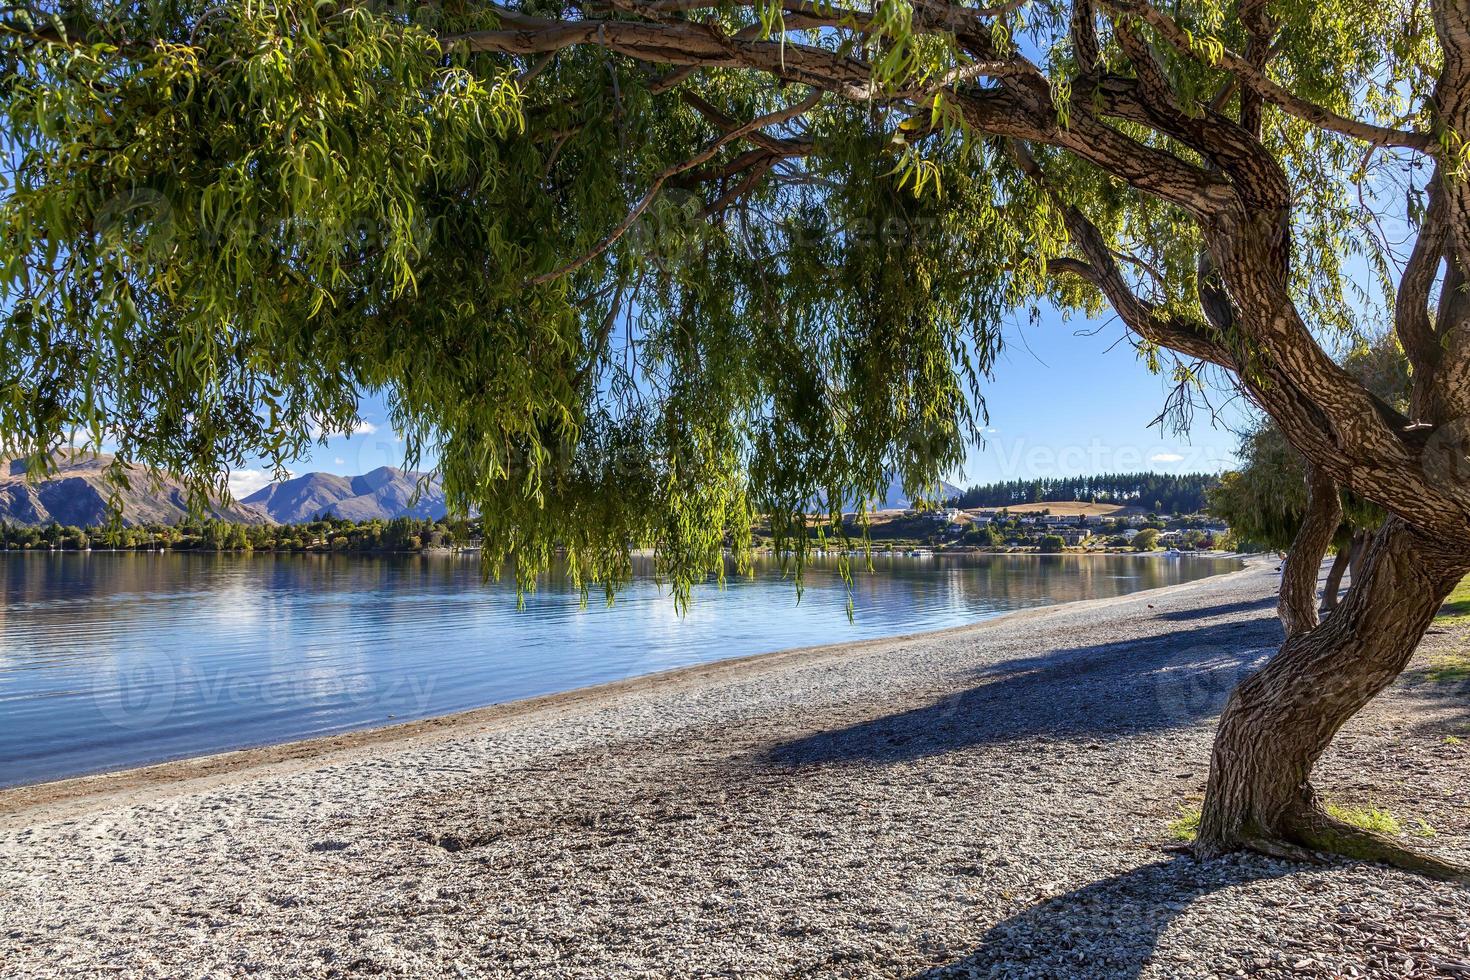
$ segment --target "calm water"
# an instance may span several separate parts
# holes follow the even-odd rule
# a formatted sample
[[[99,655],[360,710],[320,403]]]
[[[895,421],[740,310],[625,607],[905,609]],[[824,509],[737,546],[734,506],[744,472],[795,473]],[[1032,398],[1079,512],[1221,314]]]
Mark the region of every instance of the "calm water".
[[[855,622],[848,622],[841,585],[831,564],[810,569],[802,602],[771,562],[752,579],[699,589],[684,619],[650,579],[636,581],[611,609],[598,602],[583,610],[564,578],[555,576],[517,613],[512,589],[480,583],[476,559],[98,553],[83,554],[9,554],[0,562],[0,786],[31,782],[430,716],[728,657],[966,624],[1015,609],[1168,585],[1234,569],[1236,561],[1204,558],[1037,556],[875,559],[875,572],[857,576]]]

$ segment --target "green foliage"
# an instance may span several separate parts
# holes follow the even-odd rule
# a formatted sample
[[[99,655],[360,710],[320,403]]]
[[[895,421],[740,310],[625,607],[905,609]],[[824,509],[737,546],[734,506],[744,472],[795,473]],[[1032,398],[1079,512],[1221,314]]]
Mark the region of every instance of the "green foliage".
[[[1135,551],[1144,552],[1155,550],[1158,545],[1160,533],[1156,528],[1143,528],[1133,538],[1131,544]]]
[[[722,130],[689,104],[694,95],[745,121],[794,104],[807,92],[761,73],[717,68],[662,86],[661,68],[587,45],[546,57],[471,53],[441,37],[501,26],[492,5],[388,7],[309,0],[89,0],[8,8],[0,25],[0,93],[8,166],[0,224],[0,455],[29,457],[36,472],[73,437],[131,462],[181,475],[197,508],[226,490],[226,471],[258,456],[280,472],[324,433],[353,429],[360,396],[381,393],[407,443],[407,466],[432,457],[452,514],[482,514],[486,571],[509,564],[523,590],[560,550],[581,583],[615,587],[631,573],[629,548],[652,547],[679,603],[732,550],[743,568],[755,514],[768,517],[773,544],[796,564],[826,533],[842,538],[841,502],[874,498],[896,471],[911,495],[931,491],[981,437],[982,391],[1006,322],[1051,301],[1069,313],[1101,310],[1100,292],[1075,277],[1051,278],[1047,263],[1070,250],[1057,200],[1023,175],[1000,141],[976,137],[943,96],[923,97],[914,116],[881,99],[824,98],[797,124],[770,129],[812,147],[728,204],[742,143],[714,146]],[[1329,108],[1396,117],[1424,102],[1435,51],[1425,9],[1345,0],[1322,6],[1300,0],[1272,6],[1279,35],[1274,73]],[[1343,261],[1366,241],[1361,147],[1271,112],[1265,136],[1301,199],[1293,235],[1293,291],[1323,332],[1349,336],[1360,327]],[[1196,281],[1200,236],[1192,218],[1057,150],[1036,150],[1057,195],[1091,215],[1112,250],[1149,272],[1140,282],[1159,314],[1200,322]],[[878,0],[854,8],[872,24],[857,36],[810,30],[807,43],[868,57],[875,94],[935,86],[963,63],[953,35],[918,32],[913,4]],[[1174,8],[1205,61],[1159,50],[1189,104],[1240,98],[1209,59],[1244,41],[1231,4],[1199,0]],[[1058,123],[1067,121],[1065,5],[1030,5],[987,26],[996,49],[1039,51],[1053,76]],[[784,28],[784,7],[763,3],[688,12],[723,29],[768,37]],[[1144,345],[1143,355],[1189,388],[1199,377]],[[1121,122],[1125,137],[1168,149],[1167,137]],[[512,2],[519,14],[567,16],[554,4]],[[1121,61],[1115,38],[1105,38],[1103,60]],[[713,146],[704,165],[677,169]]]
[[[1008,481],[971,486],[955,500],[955,506],[965,508],[1018,506],[1022,504],[1052,501],[1081,501],[1155,507],[1169,513],[1197,513],[1205,509],[1207,491],[1219,481],[1213,474],[1166,474],[1143,472]]]
[[[487,571],[508,562],[525,590],[559,548],[582,580],[614,586],[630,574],[628,547],[653,547],[681,602],[691,582],[723,572],[722,548],[746,554],[753,513],[768,513],[776,542],[803,557],[810,501],[871,498],[894,471],[917,493],[960,464],[984,411],[977,384],[995,356],[1000,316],[1044,288],[1036,240],[1060,233],[1025,181],[993,181],[985,149],[954,136],[926,159],[943,195],[905,186],[883,127],[861,106],[826,104],[810,120],[826,151],[811,162],[812,185],[761,191],[738,220],[710,224],[688,189],[670,188],[623,239],[571,274],[540,281],[601,243],[660,171],[706,142],[712,129],[674,95],[655,95],[642,68],[593,51],[568,51],[523,91],[513,58],[444,53],[431,31],[494,26],[489,14],[423,24],[396,12],[309,2],[207,4],[159,0],[139,6],[98,5],[62,19],[65,39],[44,45],[8,36],[0,57],[11,70],[2,96],[17,166],[1,214],[0,453],[42,460],[77,431],[118,458],[180,473],[200,505],[247,456],[283,469],[320,433],[352,429],[360,395],[380,391],[408,442],[408,464],[434,457],[453,513],[483,513]],[[792,101],[767,84],[716,74],[700,86],[711,100],[756,114]],[[941,57],[915,44],[884,71]]]
[[[1066,544],[1064,539],[1058,535],[1050,534],[1042,537],[1039,546],[1039,550],[1044,553],[1059,553],[1065,551]]]

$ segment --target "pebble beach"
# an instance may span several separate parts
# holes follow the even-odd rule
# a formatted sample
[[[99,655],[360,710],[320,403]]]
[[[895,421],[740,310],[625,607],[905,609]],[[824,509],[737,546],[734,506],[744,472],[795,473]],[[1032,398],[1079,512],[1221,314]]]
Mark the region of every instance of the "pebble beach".
[[[1202,798],[1213,723],[1231,686],[1278,645],[1274,563],[1253,559],[1242,571],[1154,591],[1033,610],[946,632],[743,658],[392,728],[0,792],[0,977],[36,977],[1218,977],[1470,977],[1470,890],[1366,864],[1296,865],[1245,854],[1203,863],[1178,853],[1172,825]],[[1440,855],[1470,862],[1470,696],[1427,669],[1438,652],[1464,649],[1470,630],[1436,629],[1402,680],[1349,725],[1319,769],[1318,788],[1335,803],[1391,812],[1409,840]]]

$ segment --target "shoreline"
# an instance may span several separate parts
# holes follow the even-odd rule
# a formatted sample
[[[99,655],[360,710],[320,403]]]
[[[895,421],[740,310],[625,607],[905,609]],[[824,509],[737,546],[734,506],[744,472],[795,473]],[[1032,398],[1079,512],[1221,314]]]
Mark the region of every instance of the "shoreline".
[[[148,555],[182,555],[270,557],[339,557],[352,558],[477,557],[482,552],[479,546],[455,546],[402,551],[382,550],[355,551],[318,548],[297,550],[267,549],[209,549],[203,548],[161,549],[89,547],[84,549],[50,548],[0,549],[0,555],[42,556],[107,554]],[[1070,547],[1060,552],[1045,552],[1036,547],[988,548],[961,546],[945,548],[919,543],[895,545],[891,550],[872,549],[871,558],[931,558],[993,556],[1068,557],[1158,557],[1224,559],[1247,559],[1268,556],[1268,552],[1183,551],[1173,554],[1165,547],[1143,552],[1122,548],[1113,550]],[[813,550],[811,557],[865,557],[862,550]],[[769,548],[752,551],[752,557],[769,559],[781,557]],[[652,558],[656,555],[652,549],[633,549],[630,554],[639,558]],[[728,560],[734,557],[727,552],[723,556]],[[925,552],[917,556],[914,551]]]
[[[783,666],[805,665],[911,643],[954,639],[1026,621],[1114,606],[1143,597],[1163,597],[1248,575],[1275,560],[1268,556],[1235,556],[1243,567],[1196,580],[1108,597],[1068,601],[1014,611],[964,625],[862,640],[785,649],[717,660],[415,720],[159,762],[140,766],[0,788],[0,830],[37,818],[45,819],[119,802],[140,802],[177,792],[198,791],[255,775],[284,775],[377,749],[418,747],[440,741],[492,731],[543,713],[553,716],[574,710],[605,705],[638,693],[686,689],[753,676]]]
[[[1437,966],[1470,962],[1470,889],[1344,860],[1310,866],[1242,853],[1204,861],[1175,854],[1171,828],[1204,795],[1218,714],[1232,685],[1280,646],[1272,564],[1258,561],[1237,572],[1120,597],[1039,608],[936,634],[789,651],[454,717],[431,735],[369,734],[355,747],[296,744],[297,759],[256,765],[216,756],[213,774],[103,793],[140,773],[90,780],[92,795],[16,812],[0,826],[0,971],[19,980],[65,975],[152,978],[207,976],[587,979],[606,976],[879,978],[1074,977],[1078,980],[1210,980],[1223,976],[1443,976]],[[1328,800],[1397,817],[1408,842],[1456,861],[1470,856],[1468,749],[1449,737],[1470,730],[1458,688],[1425,679],[1437,657],[1464,647],[1470,626],[1431,634],[1408,674],[1351,721],[1319,764],[1313,781]]]

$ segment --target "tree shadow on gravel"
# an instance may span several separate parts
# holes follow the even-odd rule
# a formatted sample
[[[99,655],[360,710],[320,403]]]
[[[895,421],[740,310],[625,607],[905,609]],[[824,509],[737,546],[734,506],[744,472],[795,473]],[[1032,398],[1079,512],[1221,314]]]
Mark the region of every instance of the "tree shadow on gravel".
[[[1155,614],[1157,618],[1166,621],[1185,622],[1266,610],[1274,610],[1279,602],[1275,594],[1252,600],[1245,600],[1202,607],[1168,611]]]
[[[916,974],[916,980],[936,980],[958,976],[1078,978],[1136,978],[1153,959],[1161,934],[1196,900],[1228,887],[1325,870],[1245,855],[1206,862],[1180,857],[1151,864],[1096,882],[1031,907],[992,927],[974,951],[960,959]],[[1214,972],[1218,964],[1195,963]]]
[[[1277,650],[1282,634],[1276,619],[1262,617],[1100,645],[1056,650],[1033,657],[1003,662],[976,673],[981,683],[920,708],[856,723],[846,728],[814,734],[770,749],[766,760],[775,766],[841,763],[896,763],[978,746],[1041,737],[1099,740],[1191,726],[1218,713],[1233,686]]]
[[[1419,736],[1452,737],[1463,741],[1470,740],[1470,673],[1461,673],[1460,669],[1440,666],[1414,669],[1406,672],[1400,684],[1403,696],[1416,704],[1425,718],[1412,727]]]

